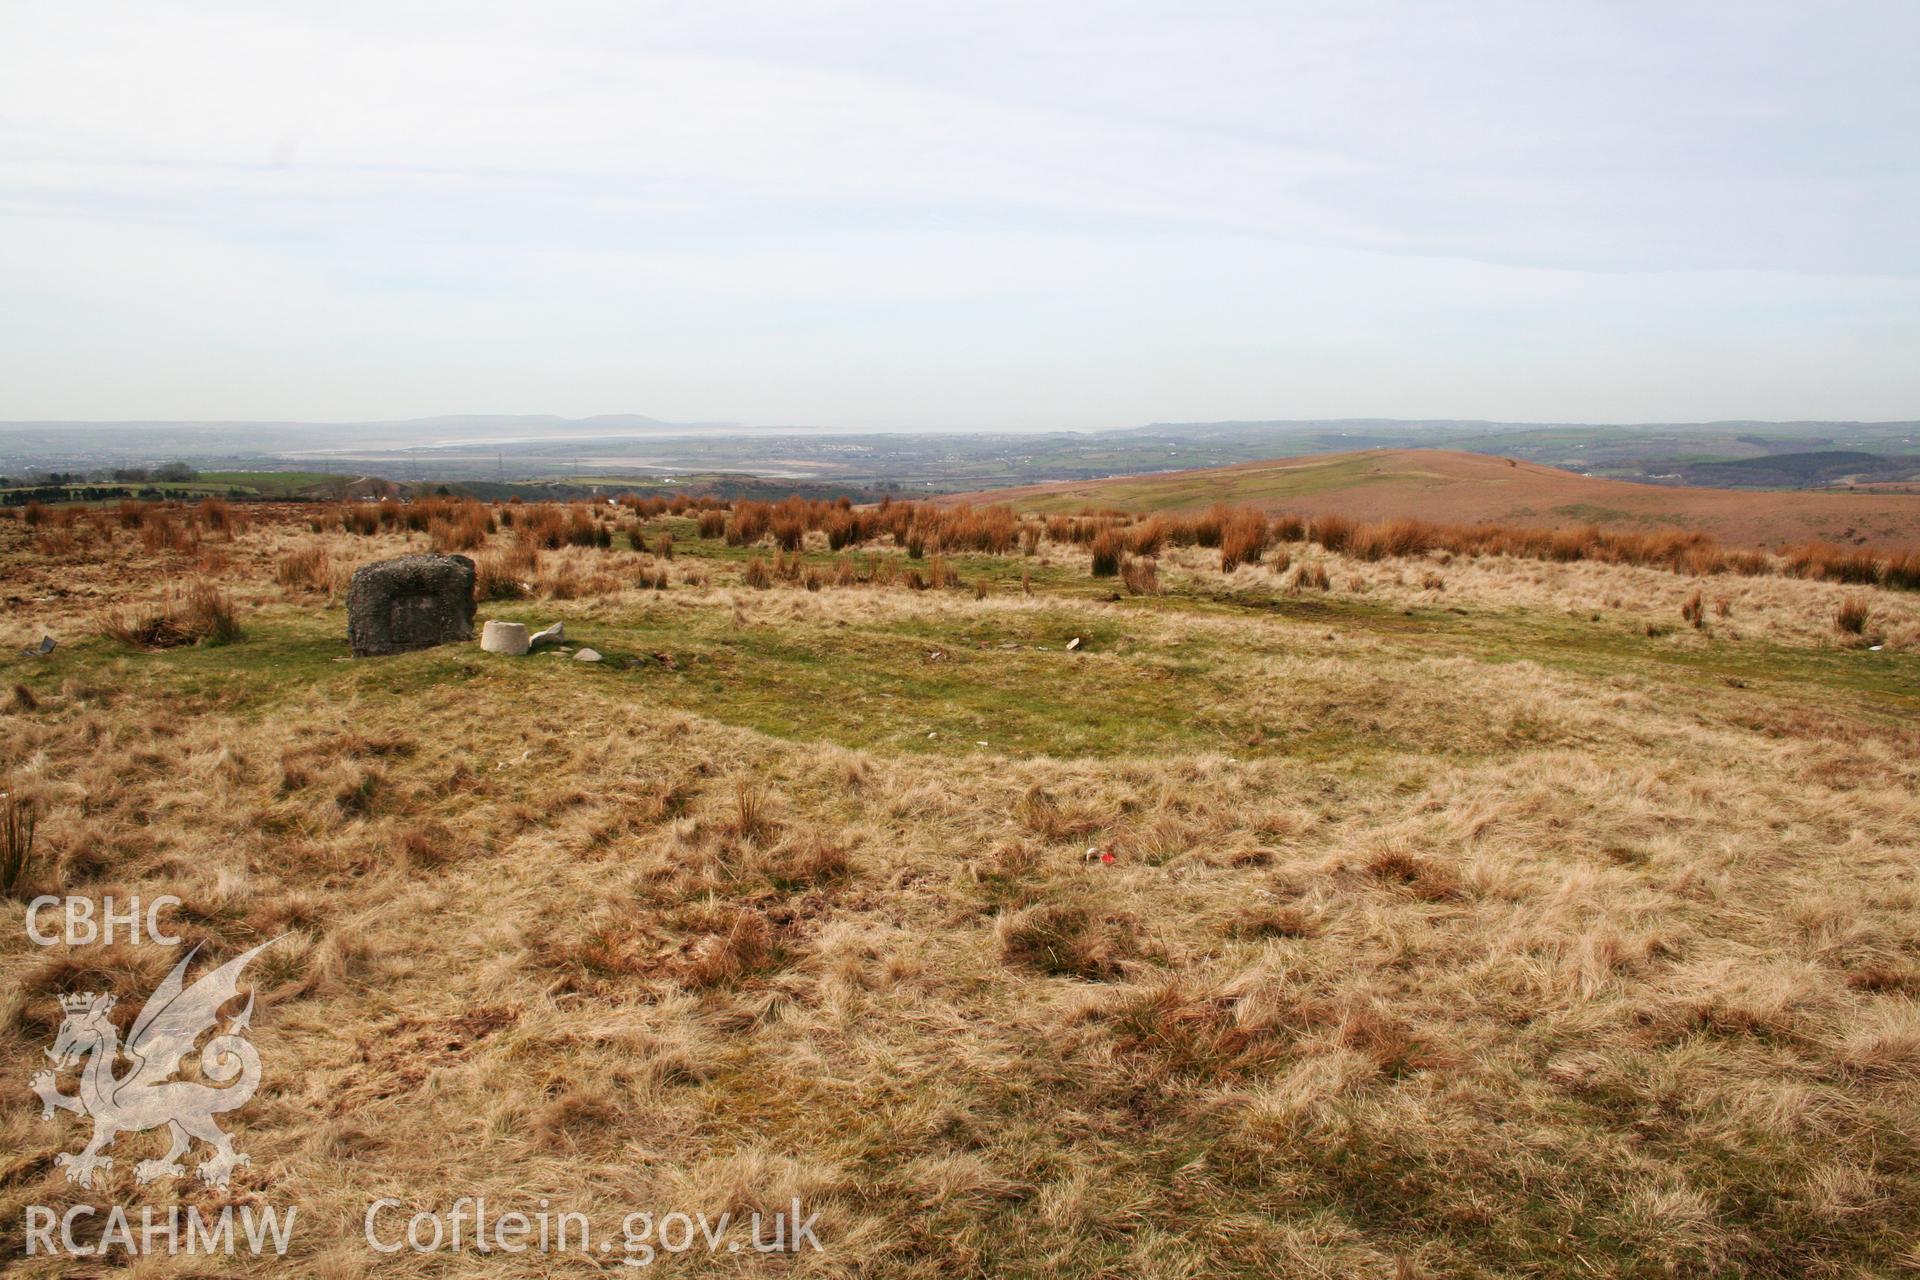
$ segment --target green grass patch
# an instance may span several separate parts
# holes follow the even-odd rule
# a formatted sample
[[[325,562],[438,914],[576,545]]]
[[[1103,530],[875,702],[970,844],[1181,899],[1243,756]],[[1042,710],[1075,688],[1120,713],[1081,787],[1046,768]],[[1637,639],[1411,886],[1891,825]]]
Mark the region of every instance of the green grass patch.
[[[343,491],[357,477],[336,472],[300,471],[233,471],[201,473],[202,483],[240,488],[255,496],[288,498],[313,494],[333,495]]]

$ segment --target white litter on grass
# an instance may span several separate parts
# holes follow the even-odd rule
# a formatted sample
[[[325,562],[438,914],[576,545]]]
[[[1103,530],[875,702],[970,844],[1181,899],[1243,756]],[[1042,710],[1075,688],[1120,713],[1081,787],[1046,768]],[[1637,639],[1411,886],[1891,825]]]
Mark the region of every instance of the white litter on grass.
[[[1076,636],[1067,643],[1066,648],[1070,652],[1078,649],[1081,643],[1081,638]]]
[[[1874,652],[1882,651],[1884,646],[1881,644],[1877,644],[1869,646],[1869,651]]]

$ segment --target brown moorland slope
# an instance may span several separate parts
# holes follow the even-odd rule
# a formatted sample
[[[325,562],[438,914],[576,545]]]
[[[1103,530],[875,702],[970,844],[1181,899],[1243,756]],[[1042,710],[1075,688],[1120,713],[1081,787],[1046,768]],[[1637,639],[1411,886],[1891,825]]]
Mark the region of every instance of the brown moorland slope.
[[[1037,485],[948,497],[943,501],[1000,501],[1029,512],[1072,512],[1088,507],[1136,512],[1197,510],[1220,501],[1300,514],[1339,514],[1366,521],[1408,517],[1449,524],[1495,523],[1529,527],[1700,530],[1728,544],[1777,546],[1815,539],[1907,549],[1920,547],[1920,495],[1878,492],[1742,491],[1648,485],[1588,476],[1520,460],[1457,451],[1400,449],[1325,454],[1251,462],[1226,467]]]
[[[701,503],[560,506],[453,502],[57,507],[0,521],[0,1203],[6,1276],[540,1280],[595,1271],[752,1280],[1325,1276],[1894,1277],[1920,1260],[1920,900],[1911,853],[1920,815],[1920,593],[1867,583],[1431,548],[1365,557],[1286,530],[1224,569],[1227,547],[1144,537],[1167,524],[811,506]],[[35,945],[25,919],[38,894],[179,900],[163,917],[208,967],[268,943],[249,973],[260,1091],[222,1120],[250,1161],[223,1188],[159,1169],[165,1133],[124,1133],[86,1187],[67,1180],[92,1124],[36,1097],[38,1072],[75,1097],[82,1063],[50,1063],[69,995],[111,993],[121,1034],[180,953],[149,941]],[[604,660],[486,655],[470,642],[372,660],[349,657],[343,595],[356,565],[433,548],[470,553],[481,570],[480,618],[565,627]],[[171,1210],[299,1213],[287,1256],[24,1256],[32,1206],[63,1216],[83,1249],[105,1238],[109,1204],[162,1250]],[[585,1223],[548,1252],[475,1246],[478,1197],[489,1221],[550,1210]],[[750,1247],[799,1201],[821,1246],[779,1256]],[[1103,532],[1130,545],[1098,576]],[[24,805],[38,836],[6,835]]]

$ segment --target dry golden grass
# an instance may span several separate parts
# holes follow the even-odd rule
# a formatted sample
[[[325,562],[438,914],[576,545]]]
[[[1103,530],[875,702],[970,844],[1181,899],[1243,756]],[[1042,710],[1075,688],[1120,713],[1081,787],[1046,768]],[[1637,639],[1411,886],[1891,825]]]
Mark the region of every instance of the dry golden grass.
[[[1867,541],[1910,553],[1920,545],[1920,502],[1914,495],[1869,491],[1747,491],[1644,484],[1579,474],[1516,459],[1435,449],[1371,449],[1365,451],[1257,461],[1200,470],[1039,484],[942,499],[952,503],[1008,502],[1024,510],[1052,512],[1087,510],[1155,511],[1192,516],[1222,499],[1254,505],[1269,512],[1317,519],[1328,515],[1380,525],[1412,517],[1443,524],[1471,525],[1488,521],[1570,533],[1578,523],[1596,519],[1631,535],[1683,525],[1733,545],[1778,545],[1810,537]]]
[[[34,871],[34,851],[37,823],[37,812],[32,799],[9,789],[0,793],[0,895],[12,897],[32,884]]]
[[[1222,579],[1208,554],[1193,548],[1175,548],[1160,561],[1161,578],[1238,589],[1281,591],[1300,588],[1333,589],[1355,599],[1400,607],[1431,604],[1432,578],[1440,570],[1449,604],[1484,609],[1512,609],[1586,618],[1633,629],[1679,621],[1696,591],[1713,607],[1702,628],[1724,639],[1761,641],[1798,646],[1833,646],[1844,639],[1836,619],[1848,600],[1870,601],[1878,637],[1889,650],[1920,651],[1920,598],[1907,591],[1861,590],[1841,583],[1781,576],[1685,576],[1660,569],[1586,561],[1556,562],[1496,556],[1463,557],[1441,552],[1413,558],[1366,562],[1326,554],[1310,544],[1294,544],[1273,553],[1250,575],[1244,567],[1230,580]]]
[[[153,650],[200,644],[229,644],[242,639],[244,634],[232,601],[215,584],[200,579],[158,601],[108,613],[100,626],[103,635],[119,643],[134,648]]]
[[[287,553],[277,559],[275,571],[276,580],[281,586],[291,590],[329,591],[333,586],[328,553],[325,546],[316,544]]]
[[[484,659],[471,647],[348,663],[340,605],[280,566],[316,558],[333,573],[433,542],[403,519],[311,532],[308,511],[260,507],[218,547],[245,641],[150,654],[87,639],[105,612],[149,610],[203,553],[78,524],[74,550],[36,550],[49,521],[0,524],[11,593],[7,654],[50,630],[64,642],[52,659],[9,656],[0,677],[29,691],[0,717],[0,774],[37,801],[38,860],[65,893],[181,896],[178,930],[221,957],[284,933],[258,968],[262,1090],[232,1124],[252,1156],[231,1197],[301,1207],[293,1271],[326,1276],[552,1275],[584,1266],[578,1258],[371,1255],[359,1216],[376,1195],[443,1209],[458,1195],[557,1203],[614,1224],[627,1209],[818,1209],[825,1252],[785,1262],[694,1253],[664,1270],[724,1275],[1892,1275],[1920,1255],[1920,894],[1911,867],[1920,771],[1910,680],[1920,622],[1913,596],[1868,585],[1436,551],[1366,559],[1274,530],[1280,546],[1223,572],[1220,550],[1134,534],[1123,556],[1156,551],[1155,595],[1090,578],[1094,525],[978,553],[905,540],[795,552],[724,547],[708,512],[596,514],[520,514],[473,552],[538,597],[481,607],[549,621],[634,664]],[[111,989],[135,1009],[172,958],[155,947],[32,948],[17,898],[0,905],[1,1073],[20,1083],[41,1067],[62,991]],[[49,1158],[80,1139],[19,1086],[0,1102],[0,1220],[14,1250],[24,1207],[79,1199]],[[98,1202],[218,1204],[218,1192],[131,1180],[150,1136],[122,1138]],[[269,1274],[247,1262],[153,1259],[138,1275]],[[1851,597],[1886,650],[1849,650],[1834,617]],[[673,590],[652,589],[665,532],[675,535]],[[610,535],[643,517],[652,553]],[[928,584],[933,567],[988,594]]]

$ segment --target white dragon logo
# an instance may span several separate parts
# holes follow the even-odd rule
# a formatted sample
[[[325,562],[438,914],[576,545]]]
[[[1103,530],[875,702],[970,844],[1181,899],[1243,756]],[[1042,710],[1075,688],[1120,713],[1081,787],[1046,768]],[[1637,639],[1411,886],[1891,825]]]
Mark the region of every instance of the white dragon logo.
[[[35,1074],[30,1086],[43,1102],[42,1119],[51,1119],[58,1108],[94,1119],[92,1139],[79,1154],[62,1152],[54,1158],[70,1181],[91,1189],[95,1170],[112,1168],[112,1158],[101,1154],[121,1132],[141,1132],[167,1125],[172,1143],[162,1159],[139,1161],[134,1170],[140,1184],[185,1173],[179,1160],[196,1138],[213,1149],[195,1171],[208,1184],[225,1188],[235,1167],[251,1162],[213,1121],[216,1115],[239,1108],[253,1096],[262,1074],[258,1054],[246,1036],[254,997],[198,1055],[201,1075],[220,1087],[173,1077],[198,1038],[218,1021],[221,1007],[237,996],[241,970],[272,941],[242,954],[184,988],[184,973],[200,947],[192,948],[146,1001],[122,1049],[117,1030],[107,1016],[116,1001],[112,994],[61,996],[64,1020],[49,1056],[55,1067]],[[56,1074],[89,1055],[75,1096],[59,1093]],[[132,1065],[123,1076],[114,1073],[122,1053]]]

